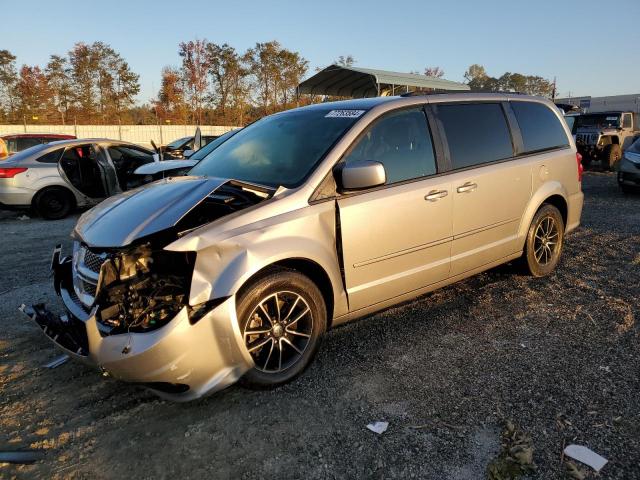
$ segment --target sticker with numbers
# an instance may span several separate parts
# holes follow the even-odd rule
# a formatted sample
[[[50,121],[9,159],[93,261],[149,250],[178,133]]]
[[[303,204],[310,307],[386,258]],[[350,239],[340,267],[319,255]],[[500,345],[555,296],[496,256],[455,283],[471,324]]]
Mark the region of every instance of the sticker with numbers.
[[[356,118],[360,116],[365,113],[365,110],[333,110],[325,115],[325,118]]]

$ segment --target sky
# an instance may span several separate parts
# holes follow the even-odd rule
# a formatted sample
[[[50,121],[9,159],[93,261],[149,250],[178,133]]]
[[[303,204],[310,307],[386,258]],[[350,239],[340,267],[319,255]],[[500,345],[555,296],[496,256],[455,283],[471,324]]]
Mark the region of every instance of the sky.
[[[286,48],[297,51],[309,61],[309,75],[318,67],[327,66],[341,55],[353,55],[357,66],[405,72],[421,71],[428,66],[439,66],[445,71],[445,79],[461,82],[468,66],[475,63],[483,65],[489,75],[497,77],[508,71],[557,79],[558,96],[597,96],[640,93],[640,0],[619,0],[612,4],[601,0],[453,1],[407,0],[397,1],[325,0],[316,2],[275,0],[263,1],[244,0],[220,1],[111,0],[106,2],[91,0],[0,0],[3,14],[0,33],[0,49],[7,49],[17,56],[17,64],[46,65],[50,54],[64,54],[77,42],[103,41],[119,52],[140,76],[141,92],[137,100],[144,102],[155,96],[160,83],[160,70],[167,65],[179,66],[178,43],[198,38],[231,45],[241,52],[260,42],[276,40]]]

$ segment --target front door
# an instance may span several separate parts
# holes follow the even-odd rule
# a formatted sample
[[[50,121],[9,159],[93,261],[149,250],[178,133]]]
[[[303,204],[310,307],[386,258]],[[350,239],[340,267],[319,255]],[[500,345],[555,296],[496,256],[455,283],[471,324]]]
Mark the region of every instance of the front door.
[[[355,142],[342,161],[369,160],[381,162],[385,168],[387,179],[386,185],[369,191],[341,195],[338,201],[341,242],[345,277],[350,310],[354,311],[401,295],[447,278],[449,274],[449,262],[452,233],[452,198],[450,181],[445,177],[434,176],[437,172],[432,142],[423,109],[416,108],[389,113],[376,122]]]
[[[82,144],[70,146],[66,148],[62,156],[58,162],[58,169],[61,176],[73,190],[81,196],[85,197],[88,201],[92,201],[104,199],[110,195],[110,190],[105,169],[103,154],[97,145],[93,144]]]

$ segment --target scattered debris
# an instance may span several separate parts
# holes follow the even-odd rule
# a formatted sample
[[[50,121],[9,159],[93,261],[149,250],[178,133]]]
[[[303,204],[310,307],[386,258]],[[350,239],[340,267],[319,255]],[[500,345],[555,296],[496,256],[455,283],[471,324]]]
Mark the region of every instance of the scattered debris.
[[[389,423],[387,422],[378,421],[378,422],[371,423],[367,425],[367,428],[372,431],[378,434],[382,434],[383,433],[387,430]]]
[[[30,220],[31,218],[29,216],[22,214],[24,215],[22,215],[18,217],[17,218],[17,219],[22,221],[26,220]]]
[[[566,472],[568,476],[577,480],[584,480],[586,477],[586,472],[578,467],[574,462],[568,461],[566,464]]]
[[[607,373],[611,373],[610,367],[608,366],[600,366],[599,369],[605,371]]]
[[[63,354],[43,366],[43,368],[53,369],[65,363],[70,359],[69,355],[65,354]]]
[[[564,453],[568,456],[591,467],[598,473],[604,465],[608,462],[608,460],[584,446],[580,445],[571,444],[564,449]]]
[[[18,451],[0,451],[0,463],[26,464],[30,464],[40,460],[45,457],[44,451],[38,450],[20,450]]]
[[[454,430],[462,429],[465,427],[456,426],[440,420],[436,419],[430,421],[433,423],[429,423],[420,425],[411,426],[408,428],[417,429],[421,429],[434,428],[443,427]]]
[[[536,467],[533,461],[533,455],[534,449],[532,444],[531,437],[515,426],[512,421],[507,421],[504,429],[501,435],[501,451],[496,458],[491,461],[487,468],[487,478],[490,480],[499,480],[516,479],[521,476],[535,471]]]

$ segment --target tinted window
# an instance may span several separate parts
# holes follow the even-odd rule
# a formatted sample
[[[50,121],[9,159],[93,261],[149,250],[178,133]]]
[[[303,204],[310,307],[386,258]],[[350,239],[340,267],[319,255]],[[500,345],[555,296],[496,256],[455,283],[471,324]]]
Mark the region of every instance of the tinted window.
[[[500,104],[479,104],[437,105],[437,114],[443,126],[450,153],[453,168],[457,169],[508,158],[513,155],[513,151],[510,132],[501,106]]]
[[[415,109],[396,112],[385,116],[368,129],[345,158],[346,162],[359,160],[378,161],[384,165],[388,184],[424,176],[436,173],[436,166],[432,143],[424,113],[421,109]]]
[[[18,137],[17,140],[17,152],[31,147],[37,145],[44,143],[41,138],[37,137]]]
[[[565,146],[569,145],[569,141],[561,123],[554,113],[547,107],[543,104],[527,102],[519,102],[515,101],[511,103],[521,131],[523,140],[525,153]]]
[[[45,163],[50,163],[54,164],[57,163],[61,156],[62,152],[63,149],[59,149],[48,153],[38,158],[37,159],[38,162]]]

